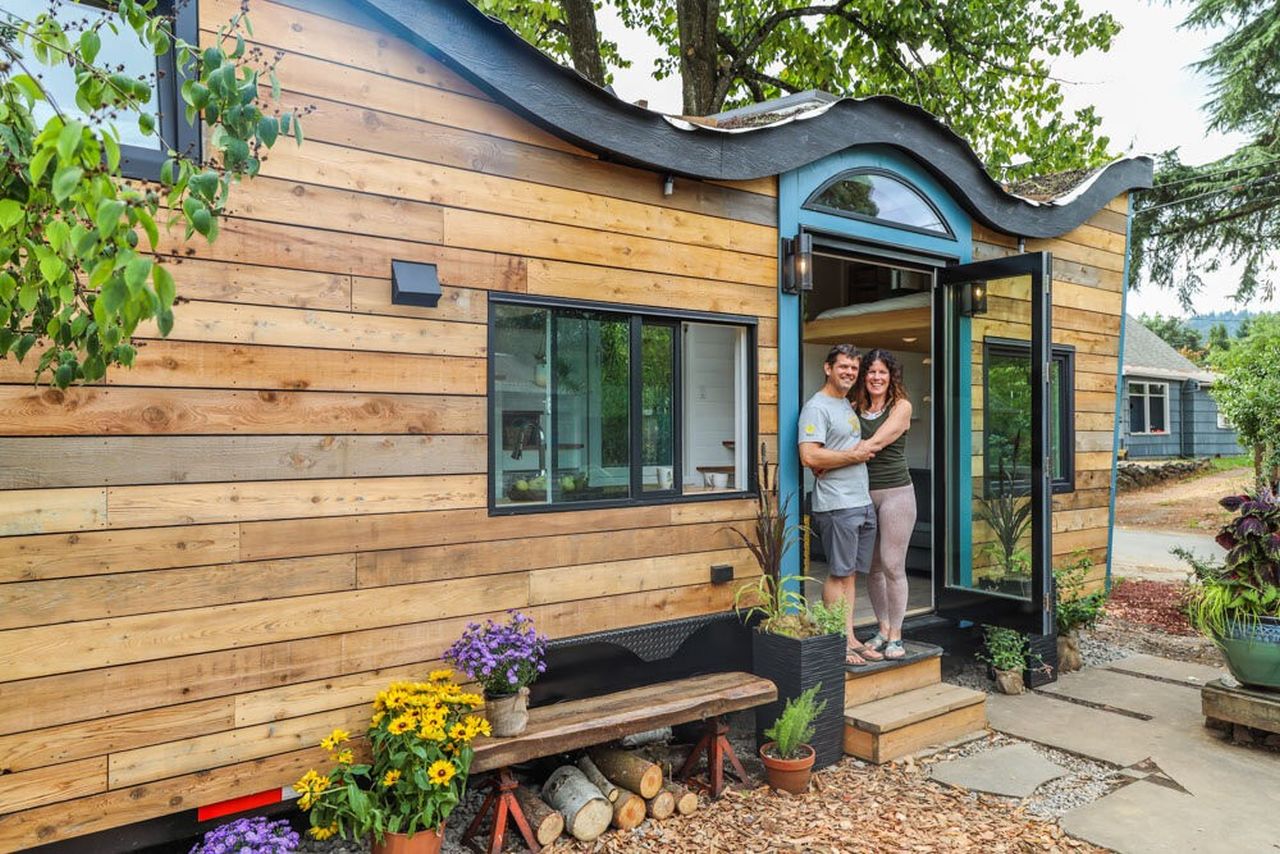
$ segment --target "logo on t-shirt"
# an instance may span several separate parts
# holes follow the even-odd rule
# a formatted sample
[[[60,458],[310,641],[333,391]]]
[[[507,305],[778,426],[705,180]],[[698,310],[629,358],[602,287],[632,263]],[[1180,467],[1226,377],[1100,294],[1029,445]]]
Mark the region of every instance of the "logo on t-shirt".
[[[812,424],[806,424],[804,430],[807,435],[813,435],[816,431],[816,426]]]

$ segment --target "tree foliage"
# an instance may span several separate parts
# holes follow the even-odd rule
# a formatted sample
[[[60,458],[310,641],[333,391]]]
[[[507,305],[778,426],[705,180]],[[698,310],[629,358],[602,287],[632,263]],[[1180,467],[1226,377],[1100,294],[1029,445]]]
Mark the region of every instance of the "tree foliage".
[[[991,169],[1008,177],[1096,164],[1107,157],[1108,139],[1097,134],[1099,119],[1090,107],[1070,114],[1064,109],[1061,82],[1050,73],[1053,57],[1109,48],[1119,26],[1109,14],[1086,16],[1076,0],[991,0],[979,3],[945,3],[935,0],[834,0],[829,3],[783,0],[606,0],[628,28],[652,35],[664,51],[653,72],[658,79],[680,75],[685,114],[703,115],[813,87],[848,96],[893,95],[927,109],[972,144]],[[602,86],[609,80],[607,67],[594,68],[569,49],[569,32],[597,29],[590,4],[565,0],[473,0],[482,10],[500,17],[527,39]],[[604,67],[625,63],[617,43],[599,40]]]
[[[1275,482],[1280,464],[1280,315],[1260,315],[1253,320],[1247,336],[1234,342],[1228,351],[1214,351],[1212,365],[1219,377],[1210,391],[1224,417],[1237,430],[1241,443],[1253,447],[1256,473],[1261,480],[1264,470],[1270,470],[1270,481]]]
[[[1235,296],[1238,301],[1274,295],[1276,282],[1275,250],[1280,244],[1280,6],[1272,0],[1194,0],[1183,27],[1206,30],[1229,26],[1229,33],[1211,47],[1196,69],[1212,78],[1211,100],[1206,104],[1210,131],[1246,133],[1250,141],[1228,156],[1199,166],[1184,164],[1175,149],[1158,158],[1154,189],[1143,194],[1135,211],[1131,244],[1133,267],[1158,285],[1175,288],[1184,306],[1190,308],[1192,296],[1202,288],[1205,275],[1219,270],[1224,263],[1241,264],[1242,273]]]
[[[1185,320],[1173,315],[1166,317],[1158,313],[1151,315],[1141,314],[1138,319],[1141,323],[1176,350],[1193,361],[1200,361],[1204,355],[1204,346],[1200,332],[1192,327]]]
[[[302,142],[302,132],[295,115],[267,115],[260,94],[260,72],[270,79],[274,98],[280,97],[274,67],[247,46],[242,30],[251,35],[250,23],[242,12],[231,19],[205,48],[174,38],[173,19],[155,14],[156,0],[120,0],[101,15],[54,14],[68,4],[54,4],[29,20],[0,12],[0,316],[0,359],[11,353],[21,361],[34,350],[40,353],[35,375],[59,386],[101,379],[111,365],[132,365],[136,352],[131,340],[140,323],[153,319],[161,336],[170,332],[177,286],[169,269],[157,258],[162,228],[182,224],[187,239],[196,233],[213,242],[232,184],[259,171],[261,153],[285,133]],[[100,54],[106,29],[135,35],[156,57],[175,50],[178,66],[188,74],[179,91],[188,120],[203,123],[213,156],[202,163],[177,150],[175,140],[159,140],[167,155],[159,185],[121,179],[121,120],[135,121],[142,136],[156,138],[159,132],[154,114],[140,108],[150,101],[156,80],[131,77]],[[75,79],[74,105],[54,102],[41,79],[40,66],[68,66]],[[35,116],[39,106],[52,114],[41,124]]]

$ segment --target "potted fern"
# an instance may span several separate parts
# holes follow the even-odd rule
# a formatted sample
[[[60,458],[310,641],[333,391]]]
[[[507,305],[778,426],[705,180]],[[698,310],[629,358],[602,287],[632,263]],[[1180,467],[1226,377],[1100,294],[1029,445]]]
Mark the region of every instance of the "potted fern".
[[[846,640],[844,610],[809,604],[801,591],[806,578],[784,579],[781,571],[785,554],[797,545],[801,528],[787,522],[788,501],[778,499],[775,471],[769,464],[762,445],[762,476],[753,528],[748,532],[730,528],[757,560],[762,575],[738,589],[735,604],[742,618],[756,621],[752,635],[753,671],[777,685],[779,699],[756,710],[757,743],[763,744],[767,737],[765,728],[783,712],[785,703],[818,684],[825,686],[822,692],[823,709],[815,722],[815,734],[811,740],[816,753],[815,767],[823,768],[843,758],[843,715],[842,700]]]
[[[775,722],[765,733],[770,740],[761,746],[759,753],[765,768],[766,780],[771,787],[795,794],[801,794],[807,791],[815,761],[815,751],[810,742],[815,735],[814,721],[828,707],[828,701],[816,699],[823,683],[818,683],[787,702],[784,709]]]

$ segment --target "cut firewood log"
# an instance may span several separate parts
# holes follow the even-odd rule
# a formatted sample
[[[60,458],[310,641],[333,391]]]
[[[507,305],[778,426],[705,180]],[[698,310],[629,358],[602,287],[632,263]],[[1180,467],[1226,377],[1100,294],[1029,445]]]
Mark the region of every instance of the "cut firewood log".
[[[601,792],[612,804],[617,802],[622,790],[605,776],[588,756],[584,755],[578,759],[577,766],[583,773]]]
[[[565,829],[575,838],[582,841],[593,841],[607,830],[613,818],[613,806],[576,766],[567,765],[556,769],[544,785],[542,791],[543,800],[563,814]]]
[[[610,780],[619,786],[637,793],[647,800],[654,797],[661,789],[663,778],[661,767],[637,754],[617,749],[603,748],[590,751],[590,757],[599,770]]]
[[[674,794],[661,788],[654,797],[646,800],[646,811],[648,816],[656,820],[662,820],[668,818],[674,813],[676,806]]]
[[[671,794],[674,798],[676,811],[682,815],[688,815],[696,810],[699,803],[697,794],[684,786],[673,782],[666,782],[663,787],[663,791]]]
[[[615,787],[619,795],[613,806],[613,827],[624,830],[631,829],[637,826],[647,817],[647,805],[645,800],[638,795],[628,790]]]
[[[560,812],[553,808],[535,794],[522,786],[515,791],[515,797],[539,845],[548,846],[560,836],[564,828],[564,817]]]

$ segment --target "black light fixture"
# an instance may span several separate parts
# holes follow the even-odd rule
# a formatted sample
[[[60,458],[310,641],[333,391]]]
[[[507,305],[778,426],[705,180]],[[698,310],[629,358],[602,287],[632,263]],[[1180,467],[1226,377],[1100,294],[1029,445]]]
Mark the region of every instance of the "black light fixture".
[[[959,299],[959,314],[963,316],[973,316],[987,313],[987,283],[982,281],[965,282],[961,287],[958,295]]]
[[[789,294],[797,294],[803,291],[810,291],[813,287],[813,262],[812,235],[803,232],[792,239],[783,240],[783,263],[782,292]]]
[[[410,305],[431,308],[436,307],[441,295],[441,290],[436,265],[432,264],[392,260],[392,303],[398,305]]]

